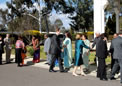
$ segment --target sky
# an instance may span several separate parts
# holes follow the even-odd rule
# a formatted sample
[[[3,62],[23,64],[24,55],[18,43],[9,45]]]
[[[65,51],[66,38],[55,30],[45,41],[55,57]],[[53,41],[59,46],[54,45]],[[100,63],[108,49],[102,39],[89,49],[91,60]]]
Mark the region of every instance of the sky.
[[[67,17],[70,15],[66,14],[57,14],[54,9],[51,14],[49,20],[50,18],[52,25],[54,23],[56,19],[61,19],[63,23],[63,26],[67,29],[71,28],[70,27],[69,23],[72,21]],[[10,2],[12,0],[0,0],[0,10],[2,8],[3,9],[7,9],[6,3],[7,1]],[[41,1],[41,6],[45,6],[44,5]]]
[[[8,1],[12,1],[10,0],[0,0],[0,8],[5,9],[7,9],[6,2]]]

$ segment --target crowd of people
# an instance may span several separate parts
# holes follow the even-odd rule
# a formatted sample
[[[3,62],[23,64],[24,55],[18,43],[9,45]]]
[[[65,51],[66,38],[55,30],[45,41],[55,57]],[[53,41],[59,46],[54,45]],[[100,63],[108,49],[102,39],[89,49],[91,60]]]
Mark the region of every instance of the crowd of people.
[[[86,35],[82,34],[77,34],[76,36],[75,47],[74,64],[74,68],[72,74],[74,76],[78,76],[80,75],[76,73],[79,66],[80,68],[80,72],[82,76],[87,76],[84,72],[87,71],[88,73],[89,69],[89,60],[90,50],[92,50],[95,46],[96,44],[96,55],[97,73],[96,77],[100,79],[100,80],[104,80],[106,81],[108,80],[107,76],[106,67],[106,63],[105,59],[106,59],[108,55],[111,55],[111,69],[110,80],[112,80],[117,79],[113,76],[120,71],[120,74],[122,74],[122,68],[121,69],[122,63],[121,65],[122,53],[121,55],[122,47],[122,33],[117,34],[117,33],[114,34],[110,49],[108,49],[107,42],[107,38],[104,33],[102,34],[101,34],[97,32],[96,35],[96,39],[95,37],[94,41],[92,45],[90,45],[90,41],[88,40]],[[49,58],[51,59],[46,61],[50,63],[47,63],[50,65],[49,72],[57,72],[54,70],[55,64],[55,62],[57,58],[59,62],[59,66],[60,72],[66,72],[71,68],[73,60],[72,51],[72,39],[69,32],[66,32],[65,34],[65,38],[62,44],[60,41],[60,38],[58,36],[60,33],[60,29],[57,28],[56,31],[56,35],[55,35],[52,37],[51,38],[47,36],[46,39],[45,44],[45,48],[47,48],[46,44],[47,45],[48,43],[48,50],[44,52],[48,53],[47,55],[48,60]],[[85,71],[83,69],[82,65],[86,66],[85,67]],[[122,75],[121,76],[121,81],[120,81],[122,84]],[[63,58],[63,64],[62,61],[62,56]],[[114,41],[115,40],[117,41]]]
[[[73,57],[72,50],[72,39],[71,35],[67,30],[65,33],[65,37],[63,41],[61,41],[59,36],[60,32],[60,28],[56,28],[56,34],[54,34],[51,38],[48,33],[44,35],[45,40],[44,45],[44,51],[47,57],[47,63],[49,66],[49,72],[58,72],[54,70],[55,64],[56,66],[56,61],[58,61],[59,69],[61,73],[65,73],[69,71],[72,66],[74,66],[72,73],[73,76],[79,76],[79,74],[77,74],[77,70],[79,66],[80,68],[80,75],[82,76],[86,76],[86,73],[90,71],[89,68],[89,61],[90,51],[91,49],[92,51],[96,44],[96,57],[97,69],[97,73],[96,77],[100,79],[101,80],[108,80],[107,75],[106,68],[106,64],[105,60],[110,53],[111,53],[111,69],[110,80],[112,80],[117,79],[114,77],[117,72],[118,74],[119,70],[121,75],[122,73],[122,33],[116,34],[115,33],[112,42],[111,40],[111,45],[109,50],[107,47],[107,39],[105,36],[105,34],[96,33],[96,37],[92,45],[90,45],[90,42],[85,34],[76,34],[75,47],[75,54]],[[15,63],[19,64],[16,66],[21,67],[24,65],[24,58],[26,57],[26,53],[27,51],[25,43],[23,42],[23,38],[20,36],[18,36],[18,39],[15,44]],[[5,44],[6,60],[6,64],[11,63],[11,59],[10,58],[11,54],[12,44],[9,33],[8,35],[7,33],[6,38],[2,39],[2,36],[0,36],[0,64],[2,64],[2,55],[4,52],[4,46]],[[39,63],[40,61],[40,43],[38,37],[33,36],[32,39],[32,44],[34,52],[33,55],[33,63]],[[85,69],[83,69],[82,65],[86,66],[85,67]],[[122,74],[120,82],[122,83]]]

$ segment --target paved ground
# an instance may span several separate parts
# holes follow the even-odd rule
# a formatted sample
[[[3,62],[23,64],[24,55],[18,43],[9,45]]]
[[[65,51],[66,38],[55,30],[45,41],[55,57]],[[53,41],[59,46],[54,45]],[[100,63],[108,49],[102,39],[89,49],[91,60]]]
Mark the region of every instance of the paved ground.
[[[0,86],[120,86],[120,85],[119,81],[101,81],[98,79],[92,76],[88,76],[84,77],[83,76],[75,77],[73,76],[69,73],[49,73],[47,69],[43,69],[43,68],[28,66],[30,67],[23,67],[21,68],[16,66],[16,64],[11,64],[7,65],[4,65],[0,66]]]
[[[29,64],[28,66],[22,67],[17,67],[17,65],[13,63],[14,64],[8,64],[0,65],[0,86],[121,86],[119,82],[119,80],[113,81],[107,80],[109,81],[101,81],[97,78],[95,77],[96,73],[93,71],[88,75],[85,77],[81,76],[75,77],[70,74],[72,73],[58,73],[60,72],[54,73],[49,73],[47,69],[48,69],[48,66],[44,64],[45,62],[46,61],[38,63],[33,65],[31,61],[33,59],[26,59],[25,63]],[[56,69],[58,69],[57,67]]]

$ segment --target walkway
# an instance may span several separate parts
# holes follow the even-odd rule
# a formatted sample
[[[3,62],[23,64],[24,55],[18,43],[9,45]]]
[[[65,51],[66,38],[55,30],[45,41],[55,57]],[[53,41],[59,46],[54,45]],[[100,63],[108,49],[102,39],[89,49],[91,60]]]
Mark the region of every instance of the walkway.
[[[32,62],[32,58],[28,57],[25,59],[25,64],[28,64],[26,65],[40,68],[49,69],[49,65],[45,64],[47,62],[45,60],[41,60],[41,61],[42,62],[33,64]],[[96,77],[96,65],[95,64],[91,64],[90,67],[90,73],[86,75],[88,76],[92,76]],[[107,67],[107,72],[108,76],[107,74],[108,78],[110,75],[110,67]],[[11,55],[11,60],[12,58],[14,63],[14,60],[15,56],[13,55]],[[5,53],[3,56],[3,61],[5,61]],[[69,72],[70,73],[72,73],[73,69],[72,67]],[[57,67],[55,67],[55,70],[59,70],[59,68]],[[119,74],[115,76],[116,78],[120,76],[120,74]],[[80,75],[80,71],[81,70],[77,71]],[[120,80],[120,78],[116,79],[119,80]]]

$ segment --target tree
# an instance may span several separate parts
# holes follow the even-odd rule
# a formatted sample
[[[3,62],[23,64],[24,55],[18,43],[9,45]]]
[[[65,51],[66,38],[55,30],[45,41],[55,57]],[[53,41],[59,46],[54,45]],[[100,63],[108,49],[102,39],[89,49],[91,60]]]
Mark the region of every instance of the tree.
[[[85,33],[85,31],[90,29],[90,27],[93,27],[93,4],[92,0],[69,0],[70,4],[71,2],[72,7],[74,7],[75,11],[74,10],[75,15],[71,17],[68,17],[72,20],[73,20],[70,25],[72,25],[70,26],[76,30],[79,30],[80,29],[84,30]]]
[[[34,10],[36,9],[31,9],[33,6],[33,2],[30,0],[12,0],[12,2],[11,3],[7,2],[6,5],[7,3],[8,9],[12,12],[8,13],[9,19],[8,26],[9,30],[13,31],[13,30],[22,32],[27,29],[39,29],[38,21],[31,17],[25,14],[31,14],[35,16],[39,16],[37,15],[37,11]],[[33,0],[35,1],[37,0]]]
[[[93,5],[92,0],[44,0],[47,10],[49,13],[54,9],[57,11],[55,12],[62,13],[67,13],[71,15],[70,19],[73,20],[71,24],[69,25],[73,26],[71,27],[77,30],[82,29],[85,31],[89,29],[89,28],[93,26]],[[35,10],[33,4],[39,0],[12,0],[12,5],[11,3],[7,3],[8,8],[12,11],[11,12],[9,15],[10,19],[10,24],[13,20],[14,19],[17,23],[18,18],[20,18],[24,16],[23,14],[28,14],[28,13],[37,16],[35,17],[40,17],[37,15],[38,13],[36,9]],[[48,21],[47,16],[46,19],[46,24],[47,24]],[[43,10],[39,11],[43,14]],[[43,24],[44,24],[44,22],[42,19]],[[48,15],[46,15],[42,17],[44,17]],[[35,28],[39,28],[38,26]],[[42,29],[44,30],[45,27]],[[37,22],[36,25],[38,25]],[[29,27],[31,26],[30,24]],[[44,25],[41,26],[46,26]],[[18,28],[17,26],[16,29]],[[17,21],[16,19],[17,17]],[[30,9],[32,10],[29,10]]]
[[[57,12],[64,13],[73,13],[74,12],[74,8],[72,7],[70,6],[72,5],[67,4],[67,0],[44,0],[46,4],[46,6],[49,8],[47,9],[52,11],[54,8]],[[71,0],[71,1],[72,1],[73,0]]]
[[[0,9],[0,30],[6,30],[6,26],[7,22],[8,18],[7,20],[7,15],[6,15],[8,12],[8,10],[4,10]]]
[[[113,35],[116,31],[116,21],[115,14],[113,14],[111,18],[110,15],[106,24],[106,31],[104,31],[108,34],[110,34]]]
[[[49,32],[51,27],[51,23],[49,19],[49,16],[45,15],[43,17],[42,15],[41,21],[41,25],[42,31],[47,32]]]
[[[71,17],[68,17],[72,20],[73,20],[70,25],[72,25],[70,26],[76,30],[83,29],[84,31],[89,30],[89,28],[93,27],[93,4],[92,0],[45,0],[45,1],[47,4],[47,6],[50,10],[54,8],[57,12],[62,13],[66,13],[71,14]]]

